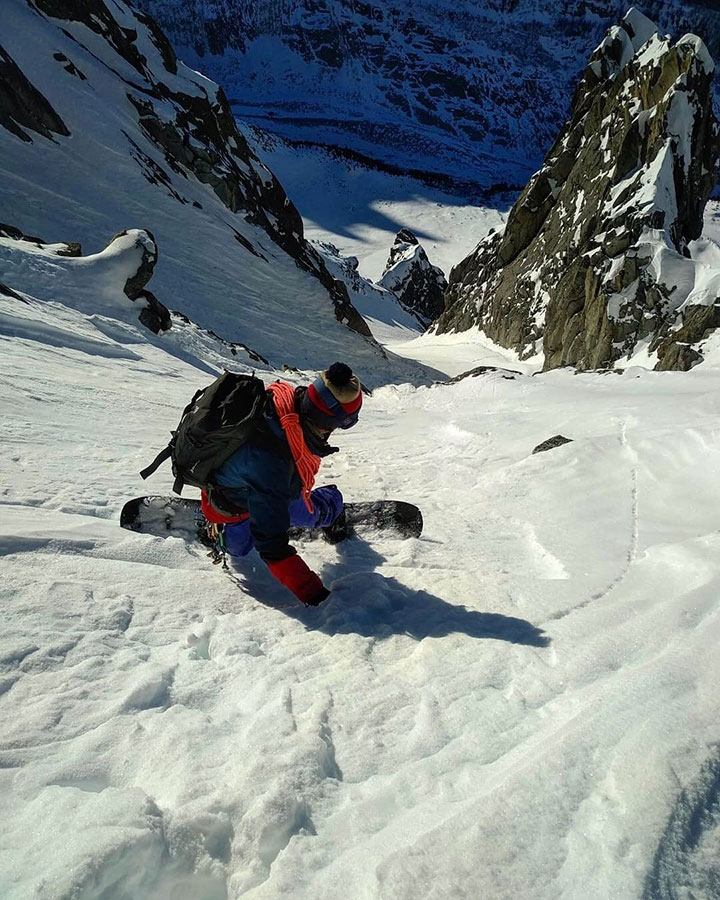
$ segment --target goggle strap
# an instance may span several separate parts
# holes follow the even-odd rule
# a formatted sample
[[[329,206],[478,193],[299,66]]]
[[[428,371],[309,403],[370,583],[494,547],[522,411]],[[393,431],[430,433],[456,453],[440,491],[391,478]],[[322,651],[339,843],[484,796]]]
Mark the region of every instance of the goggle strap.
[[[322,378],[316,379],[316,381],[314,386],[318,394],[331,412],[333,414],[333,410],[342,409],[342,405],[326,385]]]

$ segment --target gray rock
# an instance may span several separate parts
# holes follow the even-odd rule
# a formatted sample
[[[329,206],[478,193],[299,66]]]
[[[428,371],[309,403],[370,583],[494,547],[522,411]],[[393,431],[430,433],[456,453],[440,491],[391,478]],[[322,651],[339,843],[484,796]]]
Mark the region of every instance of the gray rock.
[[[515,370],[511,370],[493,366],[484,365],[479,366],[455,376],[441,384],[456,384],[468,378],[472,378],[481,376],[491,372],[498,372],[502,378],[506,380],[515,380],[516,376],[520,376],[522,373]]]
[[[69,131],[60,117],[47,100],[28,80],[7,52],[0,45],[0,125],[10,131],[25,142],[32,142],[32,137],[26,132],[31,131],[53,141],[53,134],[69,136]]]
[[[378,284],[394,293],[403,307],[416,316],[426,328],[444,309],[444,293],[447,286],[447,281],[441,269],[431,264],[425,251],[413,233],[408,229],[402,229],[397,235],[381,278]]]
[[[556,448],[572,441],[572,439],[567,438],[562,435],[558,434],[546,440],[535,447],[532,452],[534,454],[547,451]]]
[[[6,237],[31,243],[39,247],[48,245],[46,241],[40,237],[25,235],[16,227],[0,223],[0,237]],[[82,253],[81,243],[72,241],[72,242],[52,244],[52,249],[55,254],[59,256],[72,257],[80,257]]]

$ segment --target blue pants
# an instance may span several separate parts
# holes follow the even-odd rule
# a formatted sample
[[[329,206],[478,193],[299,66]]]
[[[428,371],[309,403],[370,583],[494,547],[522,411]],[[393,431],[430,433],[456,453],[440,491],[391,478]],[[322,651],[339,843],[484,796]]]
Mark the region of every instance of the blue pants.
[[[289,508],[291,526],[306,528],[321,528],[330,526],[339,515],[343,507],[343,498],[341,492],[333,485],[318,488],[310,492],[314,509],[312,514],[307,508],[302,498],[291,501]],[[233,557],[241,557],[246,555],[253,549],[254,545],[250,529],[249,517],[240,522],[224,526],[224,538],[226,551]]]

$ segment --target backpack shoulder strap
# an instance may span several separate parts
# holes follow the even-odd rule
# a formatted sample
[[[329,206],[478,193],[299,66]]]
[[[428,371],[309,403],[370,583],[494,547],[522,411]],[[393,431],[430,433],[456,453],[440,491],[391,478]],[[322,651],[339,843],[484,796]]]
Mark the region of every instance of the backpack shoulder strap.
[[[157,470],[161,464],[170,458],[172,453],[172,440],[164,449],[160,451],[152,462],[139,473],[143,480],[145,480]]]

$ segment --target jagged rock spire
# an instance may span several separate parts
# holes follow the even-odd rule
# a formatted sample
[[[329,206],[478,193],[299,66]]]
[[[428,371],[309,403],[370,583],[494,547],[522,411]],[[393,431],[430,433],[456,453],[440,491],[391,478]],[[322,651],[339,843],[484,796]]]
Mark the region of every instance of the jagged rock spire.
[[[444,292],[447,286],[447,281],[441,269],[431,264],[425,251],[411,230],[403,228],[397,234],[379,284],[394,293],[402,305],[416,316],[426,328],[444,310]]]

